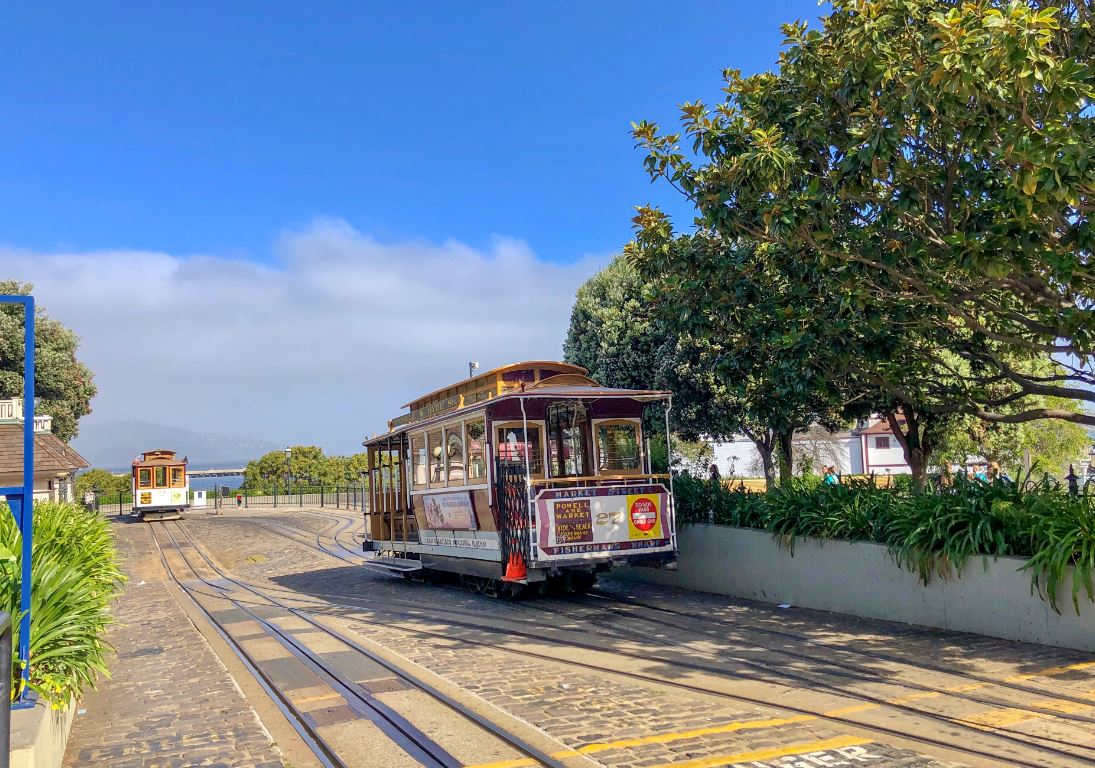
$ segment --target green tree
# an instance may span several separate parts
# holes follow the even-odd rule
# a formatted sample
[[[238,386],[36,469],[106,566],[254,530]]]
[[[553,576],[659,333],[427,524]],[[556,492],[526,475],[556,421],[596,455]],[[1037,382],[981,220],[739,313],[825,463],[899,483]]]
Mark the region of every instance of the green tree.
[[[76,500],[82,499],[84,494],[92,492],[94,488],[98,488],[100,493],[104,495],[114,495],[127,493],[131,492],[131,476],[127,474],[116,474],[101,468],[93,468],[83,472],[76,477],[75,484]]]
[[[326,456],[321,448],[314,446],[292,446],[288,460],[283,449],[272,451],[255,460],[248,462],[244,474],[244,484],[246,488],[262,492],[284,491],[291,475],[291,487],[294,492],[300,488],[345,486],[349,483],[360,482],[360,473],[366,469],[365,453],[348,456]]]
[[[90,402],[96,391],[92,372],[77,359],[80,338],[60,322],[51,318],[39,306],[36,313],[35,393],[41,400],[38,413],[52,416],[52,431],[66,442],[77,435],[79,419],[91,412]],[[11,305],[0,305],[0,400],[23,395],[24,345],[22,308]],[[31,295],[32,285],[13,281],[0,281],[0,294]]]
[[[1095,425],[1095,414],[1035,405],[1001,411],[1029,394],[1095,402],[1093,300],[1091,198],[1095,183],[1095,121],[1089,106],[1093,96],[1091,2],[972,0],[836,0],[820,31],[798,24],[784,26],[786,45],[777,72],[745,77],[733,69],[726,72],[726,100],[713,111],[700,102],[682,106],[682,123],[700,162],[680,151],[680,134],[663,134],[650,122],[635,126],[635,137],[648,149],[647,168],[654,176],[666,178],[697,204],[704,225],[733,237],[747,237],[801,253],[836,271],[847,267],[843,290],[857,306],[911,303],[920,309],[921,333],[970,364],[960,383],[941,365],[929,365],[917,393],[888,377],[884,366],[871,370],[881,386],[900,399],[919,401],[925,413],[964,413],[997,423],[1018,423],[1048,417]],[[1064,355],[1075,362],[1047,377],[1030,377],[1009,361],[1033,353]],[[1007,395],[989,394],[1002,381],[1010,386]]]
[[[793,470],[792,434],[817,421],[833,422],[832,393],[817,387],[803,388],[800,379],[790,381],[791,361],[774,367],[766,357],[761,364],[743,362],[751,349],[732,335],[742,318],[721,313],[691,312],[681,307],[694,305],[682,291],[689,290],[673,279],[661,280],[653,271],[644,275],[627,259],[619,258],[579,288],[564,349],[567,361],[589,368],[594,379],[614,387],[661,387],[673,392],[672,428],[689,441],[699,438],[728,439],[740,432],[753,442],[760,454],[768,484],[774,483],[778,463],[781,481],[788,481]],[[723,279],[726,261],[708,261],[720,275],[706,275],[689,283],[702,295],[705,279]],[[701,243],[685,238],[672,241],[673,247],[701,249]],[[770,303],[752,305],[752,311],[766,317]]]

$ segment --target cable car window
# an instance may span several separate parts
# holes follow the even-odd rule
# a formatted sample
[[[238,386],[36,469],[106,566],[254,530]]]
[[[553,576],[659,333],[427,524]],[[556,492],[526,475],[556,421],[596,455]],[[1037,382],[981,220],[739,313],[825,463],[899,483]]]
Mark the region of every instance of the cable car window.
[[[151,470],[147,468],[140,468],[138,471],[138,488],[147,488],[151,487]]]
[[[158,488],[167,487],[167,467],[154,467],[154,475],[155,479],[154,486]]]
[[[553,402],[547,409],[548,477],[573,477],[591,474],[587,466],[589,453],[588,444],[588,420],[586,406],[580,401]]]
[[[467,475],[469,482],[485,478],[485,427],[484,420],[469,421],[465,425],[467,460]]]
[[[525,430],[521,425],[512,427],[499,427],[498,432],[498,442],[497,449],[499,460],[506,462],[513,462],[522,464],[526,463],[526,453],[531,474],[542,476],[543,472],[539,427],[528,427],[528,440],[525,435]]]
[[[427,487],[427,465],[425,435],[420,433],[412,436],[411,441],[412,468],[413,474],[413,486],[417,489]]]
[[[171,467],[171,483],[172,487],[184,487],[185,483],[184,478],[184,469],[181,467]]]
[[[462,426],[458,424],[444,429],[445,447],[445,455],[447,466],[447,477],[448,485],[463,485],[465,481],[464,447]]]
[[[429,483],[431,487],[444,485],[444,461],[442,449],[442,433],[440,430],[428,433],[427,440],[429,455]]]
[[[603,472],[638,471],[640,467],[639,439],[636,424],[624,422],[600,423],[597,428],[598,471]]]

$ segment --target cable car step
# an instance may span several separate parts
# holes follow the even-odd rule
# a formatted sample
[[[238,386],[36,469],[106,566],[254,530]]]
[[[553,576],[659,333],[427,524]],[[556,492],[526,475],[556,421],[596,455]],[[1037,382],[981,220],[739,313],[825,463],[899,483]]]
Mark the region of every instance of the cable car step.
[[[407,573],[421,571],[423,567],[422,563],[418,560],[414,560],[405,558],[385,557],[373,557],[365,561],[364,565],[368,567],[374,567],[393,572]]]

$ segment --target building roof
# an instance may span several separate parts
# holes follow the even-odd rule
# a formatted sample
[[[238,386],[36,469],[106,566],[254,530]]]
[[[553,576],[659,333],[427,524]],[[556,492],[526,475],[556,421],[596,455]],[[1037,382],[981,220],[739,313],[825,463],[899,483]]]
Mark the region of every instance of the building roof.
[[[893,431],[887,419],[881,419],[881,420],[869,426],[865,429],[858,431],[858,434],[892,434]],[[904,424],[904,418],[899,416],[898,418],[899,424]]]
[[[63,474],[91,466],[82,456],[57,437],[51,433],[35,433],[34,474],[47,473]],[[23,428],[21,424],[0,424],[0,474],[20,474],[23,470]]]

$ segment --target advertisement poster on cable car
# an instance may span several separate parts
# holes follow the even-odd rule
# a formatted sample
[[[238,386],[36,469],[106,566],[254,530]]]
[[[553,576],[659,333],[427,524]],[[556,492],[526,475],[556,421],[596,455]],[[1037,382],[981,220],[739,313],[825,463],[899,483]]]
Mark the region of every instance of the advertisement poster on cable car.
[[[474,530],[478,528],[475,514],[469,492],[463,491],[427,495],[423,497],[423,507],[428,529],[435,530]]]
[[[670,549],[671,545],[667,516],[668,492],[663,485],[648,486],[588,487],[542,491],[536,499],[539,528],[539,559],[563,559],[622,551]]]

